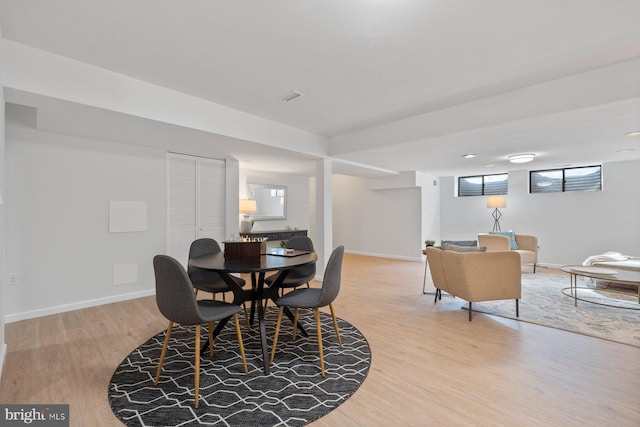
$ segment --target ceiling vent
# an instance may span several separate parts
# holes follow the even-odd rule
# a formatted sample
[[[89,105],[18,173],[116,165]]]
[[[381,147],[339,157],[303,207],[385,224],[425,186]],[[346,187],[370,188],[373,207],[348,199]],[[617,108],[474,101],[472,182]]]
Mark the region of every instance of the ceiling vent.
[[[304,94],[296,91],[293,91],[282,98],[282,101],[286,102],[290,102],[294,100],[303,96],[304,96]]]

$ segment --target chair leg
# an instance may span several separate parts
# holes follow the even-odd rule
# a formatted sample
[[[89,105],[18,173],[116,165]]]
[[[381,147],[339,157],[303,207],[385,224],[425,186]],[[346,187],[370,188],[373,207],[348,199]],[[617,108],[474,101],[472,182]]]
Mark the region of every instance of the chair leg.
[[[536,271],[536,263],[534,263],[533,266],[533,272],[535,275]]]
[[[322,377],[326,376],[325,375],[323,355],[322,338],[322,337],[319,308],[315,307],[317,308],[313,308],[316,319],[317,331],[318,338],[319,356],[320,360],[321,372]]]
[[[472,302],[469,302],[469,319],[467,320],[471,321],[472,319]]]
[[[168,345],[170,338],[173,325],[173,321],[169,321],[169,325],[166,332],[166,336],[165,339],[161,353],[154,385],[157,385],[159,380],[160,375],[162,368],[163,363],[165,358]]]
[[[242,304],[243,306],[244,314],[247,327],[248,328],[250,328],[249,316],[247,310],[246,306],[246,302],[243,302]]]
[[[298,318],[299,310],[297,307],[294,312],[293,331],[292,341],[295,341],[297,334]]]
[[[210,357],[213,357],[214,352],[213,350],[213,346],[214,340],[213,333],[215,326],[215,322],[210,322],[209,324],[208,333],[208,337],[210,346],[209,347]]]
[[[194,384],[195,388],[194,389],[195,408],[198,409],[199,399],[199,391],[200,369],[200,340],[201,324],[196,325],[195,348],[195,361]]]
[[[281,324],[282,316],[282,315],[284,311],[284,307],[280,307],[280,308],[277,320],[272,349],[270,360],[270,364],[273,362],[277,343]]]
[[[236,327],[237,337],[239,344],[242,359],[245,373],[248,373],[246,358],[243,342],[242,337],[239,320],[237,314],[234,314],[234,318]]]
[[[515,300],[516,304],[516,317],[519,317],[519,299],[517,299]]]
[[[342,343],[341,338],[338,327],[336,318],[332,304],[329,305],[333,321],[334,326],[338,340],[339,346],[342,347]]]

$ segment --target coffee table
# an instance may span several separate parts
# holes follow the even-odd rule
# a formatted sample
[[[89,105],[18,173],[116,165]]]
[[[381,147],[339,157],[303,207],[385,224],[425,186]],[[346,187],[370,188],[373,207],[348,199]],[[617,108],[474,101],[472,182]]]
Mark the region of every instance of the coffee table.
[[[566,272],[570,274],[571,284],[570,288],[563,289],[563,294],[566,289],[570,290],[569,296],[574,298],[574,305],[577,306],[577,300],[597,304],[610,306],[620,308],[628,308],[608,304],[604,304],[584,299],[579,298],[577,294],[577,278],[578,276],[611,282],[629,285],[634,285],[638,287],[638,302],[640,305],[640,272],[627,270],[598,267],[575,265],[561,266],[561,271]],[[609,292],[620,292],[613,290],[609,290]]]

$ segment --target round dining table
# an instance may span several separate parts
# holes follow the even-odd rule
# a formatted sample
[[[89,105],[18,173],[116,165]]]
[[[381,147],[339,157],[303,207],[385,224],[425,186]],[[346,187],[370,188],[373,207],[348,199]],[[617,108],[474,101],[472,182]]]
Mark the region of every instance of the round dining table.
[[[313,252],[306,252],[296,251],[290,255],[285,251],[278,251],[279,255],[264,254],[258,259],[226,259],[223,252],[189,259],[189,265],[194,268],[210,271],[217,272],[227,284],[234,296],[233,303],[240,305],[247,301],[251,302],[251,316],[250,324],[253,323],[255,308],[257,308],[257,314],[260,332],[263,359],[264,373],[269,374],[268,348],[267,343],[263,300],[268,298],[275,302],[278,297],[278,291],[281,284],[291,269],[317,262],[317,254]],[[241,288],[230,276],[235,273],[251,274],[251,289]],[[271,286],[265,287],[264,277],[267,272],[281,272]],[[219,321],[214,331],[214,337],[219,333],[229,319]],[[293,321],[294,316],[287,308],[284,313]],[[300,329],[301,333],[306,335],[305,329]]]

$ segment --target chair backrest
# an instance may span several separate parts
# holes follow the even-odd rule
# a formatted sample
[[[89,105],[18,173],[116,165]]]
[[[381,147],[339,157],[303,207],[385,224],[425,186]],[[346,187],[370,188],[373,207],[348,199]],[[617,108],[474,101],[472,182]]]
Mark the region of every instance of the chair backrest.
[[[192,284],[183,266],[175,259],[166,255],[156,255],[153,260],[156,284],[156,301],[160,311],[167,319],[180,324],[185,325],[200,324],[202,320],[198,309]]]
[[[342,264],[344,252],[344,246],[340,245],[334,249],[330,257],[325,270],[321,292],[319,300],[318,307],[322,307],[331,304],[338,294],[340,289]]]
[[[215,254],[221,252],[222,250],[220,246],[216,240],[209,238],[201,238],[192,242],[189,252],[189,260],[196,257]],[[187,271],[190,278],[193,283],[204,283],[218,280],[222,280],[219,274],[214,272],[209,272],[188,266]]]
[[[511,251],[511,245],[509,237],[504,235],[490,234],[486,234],[482,233],[477,235],[478,245],[486,247],[486,252],[505,251]]]
[[[306,236],[294,236],[288,240],[286,247],[292,249],[314,252],[314,248],[312,240]],[[295,268],[296,273],[301,275],[306,276],[314,277],[316,273],[316,264],[315,263]]]
[[[464,253],[449,251],[442,251],[442,262],[450,293],[471,302],[507,299],[521,299],[521,267],[519,254],[514,251],[480,252],[474,253]]]

